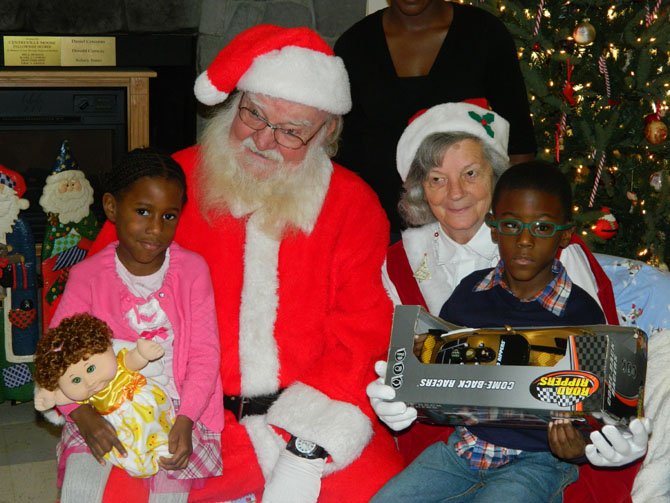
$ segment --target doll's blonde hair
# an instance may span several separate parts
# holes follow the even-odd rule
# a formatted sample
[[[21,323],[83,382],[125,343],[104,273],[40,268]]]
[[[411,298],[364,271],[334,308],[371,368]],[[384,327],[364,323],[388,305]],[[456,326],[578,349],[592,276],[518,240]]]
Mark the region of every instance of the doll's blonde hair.
[[[82,360],[86,360],[93,355],[103,353],[111,346],[112,332],[109,326],[103,321],[89,314],[84,314],[73,315],[62,320],[58,326],[48,330],[41,338],[38,343],[35,355],[35,367],[34,378],[36,383],[46,390],[53,391],[58,387],[58,380],[66,371],[68,367]]]

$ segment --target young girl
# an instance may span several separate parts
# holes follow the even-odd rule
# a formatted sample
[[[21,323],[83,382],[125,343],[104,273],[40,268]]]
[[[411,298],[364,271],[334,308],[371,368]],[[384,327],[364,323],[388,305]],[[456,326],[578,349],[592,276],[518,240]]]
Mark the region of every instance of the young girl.
[[[159,457],[170,457],[168,446],[168,435],[175,418],[173,405],[164,389],[138,372],[150,362],[163,356],[164,350],[157,342],[140,338],[133,349],[123,349],[115,356],[111,341],[113,334],[105,322],[87,314],[79,314],[63,319],[57,327],[51,329],[39,340],[35,357],[35,380],[40,387],[35,396],[35,409],[42,411],[61,405],[74,403],[89,404],[114,427],[127,455],[123,457],[114,449],[105,455],[105,459],[136,477],[149,477],[159,470]]]
[[[163,373],[166,388],[175,405],[177,417],[169,435],[170,457],[162,457],[159,462],[161,469],[150,481],[151,501],[186,502],[192,480],[221,474],[220,434],[223,426],[223,403],[219,372],[220,364],[219,342],[212,286],[208,268],[202,257],[172,242],[186,197],[186,185],[183,170],[171,157],[149,149],[137,149],[126,155],[107,177],[102,206],[109,221],[115,225],[118,240],[72,268],[63,296],[50,325],[55,326],[64,318],[75,313],[87,312],[107,322],[116,339],[133,343],[140,337],[157,341],[165,351]],[[88,405],[77,407],[68,406],[63,410],[74,422],[66,422],[59,447],[59,471],[65,468],[60,501],[101,501],[110,467],[102,457],[114,447],[123,454],[124,450],[112,427]]]

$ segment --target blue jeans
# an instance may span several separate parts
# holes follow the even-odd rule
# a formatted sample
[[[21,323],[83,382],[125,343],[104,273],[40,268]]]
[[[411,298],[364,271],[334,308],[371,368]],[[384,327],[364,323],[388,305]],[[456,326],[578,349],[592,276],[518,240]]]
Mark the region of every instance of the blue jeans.
[[[578,478],[578,466],[560,461],[549,452],[523,452],[508,464],[487,470],[478,470],[470,468],[467,460],[459,457],[453,446],[461,438],[455,432],[448,438],[448,443],[438,442],[429,447],[399,474],[392,479],[376,494],[370,503],[435,502],[486,502],[561,503],[564,489]]]

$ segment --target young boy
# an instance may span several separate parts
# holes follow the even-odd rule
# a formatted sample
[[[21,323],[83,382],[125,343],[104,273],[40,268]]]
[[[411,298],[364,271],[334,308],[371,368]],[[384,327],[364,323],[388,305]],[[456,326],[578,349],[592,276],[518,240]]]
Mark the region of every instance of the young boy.
[[[571,281],[561,263],[554,258],[559,247],[566,247],[574,230],[571,221],[572,196],[569,181],[556,167],[542,162],[533,161],[512,167],[500,177],[493,194],[492,211],[487,220],[494,241],[498,244],[500,260],[495,268],[477,271],[464,278],[444,305],[440,314],[443,319],[464,326],[474,327],[525,326],[567,326],[605,323],[603,312],[592,297]],[[386,484],[372,502],[435,501],[482,501],[561,502],[564,488],[579,477],[576,463],[584,460],[585,440],[567,419],[549,423],[548,430],[492,427],[458,427],[446,443],[440,442],[432,445],[401,473]]]

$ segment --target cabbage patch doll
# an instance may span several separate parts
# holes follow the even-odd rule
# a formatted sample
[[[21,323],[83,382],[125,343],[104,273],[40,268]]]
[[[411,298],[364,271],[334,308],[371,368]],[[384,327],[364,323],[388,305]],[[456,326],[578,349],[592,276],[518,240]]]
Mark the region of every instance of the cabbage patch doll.
[[[139,339],[134,349],[121,349],[116,356],[111,343],[112,331],[105,322],[87,314],[78,314],[63,319],[58,326],[49,330],[39,341],[35,358],[35,381],[40,387],[35,394],[35,408],[40,411],[72,403],[87,404],[95,408],[116,430],[118,437],[126,451],[126,456],[114,449],[104,457],[112,463],[124,469],[133,477],[148,477],[155,474],[159,468],[158,461],[160,457],[170,458],[168,447],[168,435],[174,422],[175,414],[172,402],[163,388],[138,372],[150,362],[162,357],[164,352],[159,344],[151,340]]]

